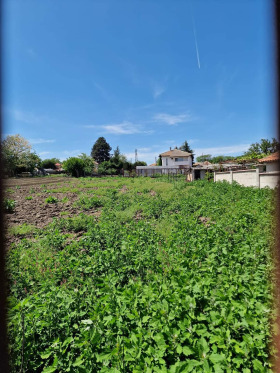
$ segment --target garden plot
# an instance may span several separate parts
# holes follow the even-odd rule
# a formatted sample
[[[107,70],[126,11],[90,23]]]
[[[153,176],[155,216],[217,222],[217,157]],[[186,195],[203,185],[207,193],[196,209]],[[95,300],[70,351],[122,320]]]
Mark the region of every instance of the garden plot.
[[[273,191],[264,189],[260,190],[222,183],[197,182],[187,183],[183,180],[170,183],[165,178],[151,179],[125,179],[117,178],[75,179],[46,188],[40,186],[31,195],[29,190],[13,188],[8,197],[17,196],[24,205],[25,210],[35,208],[28,197],[38,194],[36,202],[44,205],[43,210],[50,220],[43,220],[37,225],[35,211],[31,221],[16,210],[8,219],[10,235],[19,239],[9,247],[7,262],[9,282],[9,307],[8,320],[12,371],[71,372],[271,372],[269,360],[270,325],[272,295],[270,250],[273,243],[272,231]],[[34,229],[10,220],[18,213],[23,218],[19,221],[34,225]],[[69,206],[61,201],[68,197]]]

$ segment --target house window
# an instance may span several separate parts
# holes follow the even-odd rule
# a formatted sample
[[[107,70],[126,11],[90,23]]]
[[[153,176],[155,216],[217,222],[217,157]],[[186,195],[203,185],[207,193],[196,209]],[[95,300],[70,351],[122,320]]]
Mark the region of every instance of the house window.
[[[166,158],[166,166],[168,166],[168,158]]]
[[[175,158],[175,162],[181,162],[186,160],[183,158]]]

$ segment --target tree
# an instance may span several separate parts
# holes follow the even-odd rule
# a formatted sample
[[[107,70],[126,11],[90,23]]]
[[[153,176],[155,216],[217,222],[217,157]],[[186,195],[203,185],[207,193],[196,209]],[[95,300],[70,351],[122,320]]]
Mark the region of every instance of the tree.
[[[202,162],[209,161],[210,163],[212,156],[210,154],[207,154],[203,155],[196,157],[196,161],[198,162]]]
[[[212,163],[219,163],[230,160],[235,160],[236,157],[228,156],[220,155],[215,157],[214,157],[209,161]]]
[[[179,149],[186,152],[191,153],[192,161],[193,164],[194,158],[193,150],[190,147],[187,141],[185,141],[180,147]]]
[[[93,172],[95,167],[95,163],[93,159],[91,157],[84,153],[83,153],[77,157],[82,160],[83,164],[83,169],[84,175],[91,175]]]
[[[98,168],[98,172],[102,174],[118,175],[123,171],[121,170],[127,169],[127,161],[126,157],[122,154],[121,155],[120,150],[118,146],[117,147],[114,151],[113,156],[107,161],[102,162],[99,166]]]
[[[138,161],[133,164],[133,168],[136,169],[136,166],[147,166],[147,163],[143,161]]]
[[[93,146],[91,152],[91,156],[94,160],[100,164],[101,163],[105,161],[109,161],[110,157],[111,146],[107,143],[104,137],[99,137]]]
[[[83,160],[77,157],[70,157],[70,158],[63,162],[63,167],[66,171],[67,173],[71,174],[71,176],[75,177],[79,177],[83,175],[84,173],[84,168],[85,166]]]
[[[30,143],[23,137],[18,134],[16,135],[9,135],[6,139],[2,141],[2,153],[5,166],[7,174],[13,177],[16,173],[26,171],[32,172],[36,166],[38,166],[41,161],[38,155],[34,152],[32,152],[32,148]]]
[[[273,137],[271,141],[267,139],[261,139],[260,143],[256,142],[256,143],[251,144],[247,152],[246,151],[242,157],[246,157],[249,159],[260,158],[275,152],[280,149],[280,143],[274,138]]]
[[[156,162],[157,167],[158,166],[162,166],[162,158],[160,154],[159,157]]]
[[[41,166],[42,168],[51,169],[56,169],[55,164],[60,163],[60,160],[56,158],[52,158],[50,159],[46,159],[41,162]]]

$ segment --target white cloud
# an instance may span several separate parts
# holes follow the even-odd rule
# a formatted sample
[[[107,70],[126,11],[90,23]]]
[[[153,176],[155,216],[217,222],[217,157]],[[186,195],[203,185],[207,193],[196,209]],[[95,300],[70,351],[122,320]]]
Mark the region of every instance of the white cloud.
[[[53,139],[48,139],[39,138],[35,139],[29,139],[29,142],[32,144],[38,144],[49,143],[53,143],[56,141]]]
[[[250,144],[238,144],[240,145],[235,145],[218,147],[200,148],[195,149],[194,152],[197,155],[195,156],[199,156],[203,154],[211,154],[212,156],[223,155],[234,154],[244,152],[249,149]]]
[[[142,126],[140,125],[135,124],[131,122],[129,122],[125,121],[121,123],[102,125],[88,125],[83,127],[88,128],[99,128],[103,130],[106,133],[114,134],[119,135],[124,135],[140,133],[150,133],[154,132],[150,130],[148,131],[144,130]]]
[[[193,120],[193,118],[189,113],[185,114],[172,115],[165,113],[159,113],[154,116],[154,120],[159,122],[163,122],[169,125],[175,125],[179,123],[189,122]]]
[[[40,155],[38,156],[44,156],[52,153],[48,151],[45,151],[37,153]]]

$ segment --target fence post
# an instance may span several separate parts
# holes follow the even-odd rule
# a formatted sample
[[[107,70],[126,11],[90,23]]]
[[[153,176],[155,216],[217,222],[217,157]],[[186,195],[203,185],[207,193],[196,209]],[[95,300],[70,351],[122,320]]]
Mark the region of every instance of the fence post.
[[[233,171],[230,171],[230,182],[232,185],[233,179]]]
[[[256,187],[259,188],[260,188],[260,171],[259,167],[256,167]]]
[[[216,172],[214,170],[214,182],[216,182]]]

